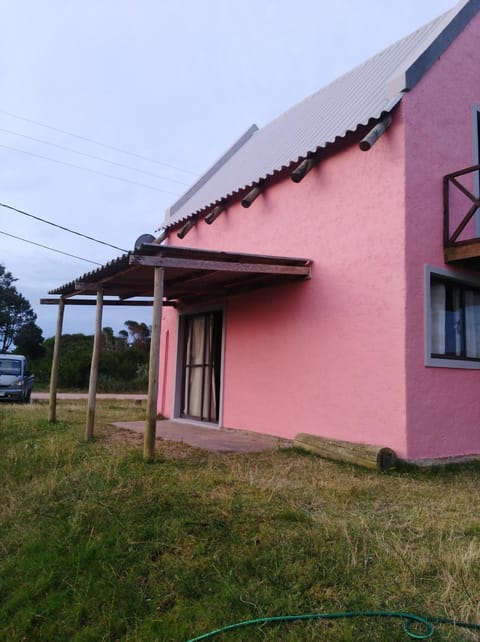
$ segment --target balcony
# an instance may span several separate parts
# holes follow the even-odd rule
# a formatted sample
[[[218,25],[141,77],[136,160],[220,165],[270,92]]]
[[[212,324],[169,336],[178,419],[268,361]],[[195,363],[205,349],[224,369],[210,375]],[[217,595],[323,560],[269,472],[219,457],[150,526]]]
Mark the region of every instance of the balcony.
[[[462,265],[471,268],[480,270],[480,215],[476,215],[480,207],[480,197],[475,194],[480,194],[480,164],[446,175],[443,180],[444,212],[444,254],[446,263]]]

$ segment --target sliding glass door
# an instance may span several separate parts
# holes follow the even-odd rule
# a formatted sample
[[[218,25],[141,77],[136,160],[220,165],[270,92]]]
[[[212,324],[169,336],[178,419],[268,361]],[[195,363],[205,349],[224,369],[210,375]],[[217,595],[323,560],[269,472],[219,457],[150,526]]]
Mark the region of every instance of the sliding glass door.
[[[184,333],[181,413],[183,417],[212,422],[217,422],[219,418],[219,404],[221,373],[222,317],[221,310],[207,313],[184,316]]]

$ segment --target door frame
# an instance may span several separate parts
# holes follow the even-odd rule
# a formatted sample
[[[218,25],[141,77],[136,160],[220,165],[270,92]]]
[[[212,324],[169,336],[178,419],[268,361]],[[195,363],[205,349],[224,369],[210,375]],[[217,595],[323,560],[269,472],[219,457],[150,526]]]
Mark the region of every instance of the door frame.
[[[204,426],[210,426],[219,428],[223,426],[224,371],[225,359],[226,315],[226,304],[213,305],[190,308],[186,308],[179,310],[177,324],[177,342],[174,383],[174,393],[173,416],[175,420],[191,423],[198,423]],[[183,371],[184,354],[185,344],[185,335],[186,317],[211,313],[212,312],[222,312],[222,317],[221,332],[220,379],[218,406],[218,422],[203,421],[182,416]]]

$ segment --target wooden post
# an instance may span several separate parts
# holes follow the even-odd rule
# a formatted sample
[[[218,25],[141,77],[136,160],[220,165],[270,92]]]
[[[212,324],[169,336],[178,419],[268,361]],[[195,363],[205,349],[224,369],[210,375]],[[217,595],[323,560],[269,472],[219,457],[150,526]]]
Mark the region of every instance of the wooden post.
[[[49,412],[49,422],[56,422],[56,394],[57,390],[59,366],[61,337],[62,332],[65,304],[63,297],[59,299],[56,330],[51,370],[50,385]]]
[[[102,329],[103,293],[100,287],[97,292],[96,315],[94,341],[91,364],[89,385],[87,419],[86,426],[85,439],[88,441],[92,439],[94,430],[95,408],[98,376],[101,349]]]
[[[149,377],[147,407],[147,415],[145,424],[144,439],[144,461],[150,461],[154,460],[157,414],[159,371],[159,360],[160,344],[163,295],[164,285],[164,268],[160,267],[154,267],[154,297],[152,319],[152,327],[149,362]]]

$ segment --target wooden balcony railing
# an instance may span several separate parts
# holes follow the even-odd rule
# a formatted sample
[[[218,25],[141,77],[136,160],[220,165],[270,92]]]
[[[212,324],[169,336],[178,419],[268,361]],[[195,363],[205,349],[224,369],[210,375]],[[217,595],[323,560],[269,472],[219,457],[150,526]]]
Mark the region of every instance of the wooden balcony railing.
[[[446,175],[443,180],[444,214],[444,249],[446,262],[465,261],[480,259],[480,237],[478,233],[477,217],[474,216],[480,208],[480,197],[474,194],[479,189],[480,171],[480,165],[475,165]]]

